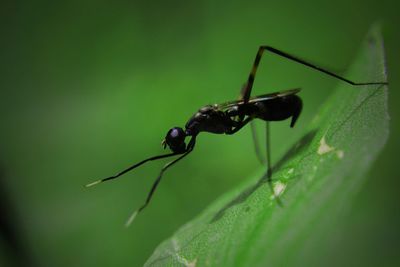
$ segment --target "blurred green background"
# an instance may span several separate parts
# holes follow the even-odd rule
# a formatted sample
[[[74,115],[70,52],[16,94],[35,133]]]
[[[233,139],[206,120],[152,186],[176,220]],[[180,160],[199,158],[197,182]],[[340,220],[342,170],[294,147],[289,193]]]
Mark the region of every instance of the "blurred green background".
[[[159,243],[205,208],[209,203],[261,168],[256,159],[249,129],[245,129],[233,136],[203,134],[198,138],[195,152],[167,173],[148,209],[143,212],[129,229],[122,227],[130,212],[142,204],[163,162],[153,162],[116,181],[85,189],[84,184],[113,174],[146,157],[163,153],[160,143],[170,127],[182,125],[201,105],[235,99],[247,77],[259,44],[269,44],[343,74],[372,23],[378,20],[382,22],[386,47],[390,89],[389,101],[391,120],[390,139],[379,159],[372,167],[367,182],[351,204],[352,208],[338,232],[346,241],[333,254],[335,264],[349,265],[394,266],[400,262],[398,255],[400,231],[398,162],[399,132],[400,38],[398,28],[400,21],[398,0],[379,1],[195,1],[174,1],[6,1],[0,10],[1,45],[0,115],[2,128],[0,135],[1,214],[4,229],[0,247],[0,265],[67,266],[141,266]],[[336,85],[338,81],[275,56],[267,55],[261,63],[253,94],[298,87],[305,89],[301,93],[305,106],[296,128],[290,130],[288,121],[272,125],[272,143],[273,162],[299,137],[317,109]],[[367,82],[369,77],[348,77]]]

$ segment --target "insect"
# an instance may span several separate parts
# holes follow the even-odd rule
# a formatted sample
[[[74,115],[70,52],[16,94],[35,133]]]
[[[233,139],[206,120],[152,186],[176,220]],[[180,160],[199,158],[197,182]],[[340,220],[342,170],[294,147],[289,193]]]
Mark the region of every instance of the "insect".
[[[159,155],[145,159],[122,171],[113,176],[102,179],[86,185],[88,187],[117,178],[126,173],[142,165],[147,162],[176,156],[178,157],[164,165],[157,178],[153,184],[144,204],[134,211],[126,222],[126,226],[130,225],[138,213],[140,213],[150,202],[154,193],[162,178],[165,171],[192,152],[195,146],[198,134],[202,132],[231,135],[237,132],[254,119],[260,119],[266,122],[267,160],[266,164],[267,169],[266,173],[270,187],[272,188],[272,172],[270,158],[270,137],[269,122],[291,119],[290,126],[293,128],[302,110],[302,101],[298,94],[301,89],[294,89],[251,97],[251,93],[258,66],[264,52],[266,51],[298,63],[347,83],[354,86],[377,85],[384,85],[388,82],[366,82],[360,83],[354,82],[325,69],[282,51],[269,46],[260,46],[256,55],[251,71],[245,84],[242,89],[238,100],[219,104],[207,105],[199,109],[187,122],[184,129],[180,127],[173,127],[167,133],[162,143],[164,150],[167,146],[172,152],[167,154]],[[257,157],[261,159],[259,152],[256,148]],[[190,138],[187,144],[185,141],[186,138]],[[277,195],[276,198],[279,202]]]

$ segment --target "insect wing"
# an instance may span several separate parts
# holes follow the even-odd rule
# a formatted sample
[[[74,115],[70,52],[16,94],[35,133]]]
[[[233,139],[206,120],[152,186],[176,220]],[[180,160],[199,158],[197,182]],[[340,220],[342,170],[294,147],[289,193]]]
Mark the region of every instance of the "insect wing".
[[[296,88],[294,89],[286,90],[284,91],[271,93],[257,96],[250,98],[250,99],[246,104],[253,104],[262,101],[278,98],[296,94],[302,90],[300,88]],[[236,101],[231,101],[216,105],[220,109],[224,109],[237,105],[241,105],[246,103],[242,100],[234,100]]]

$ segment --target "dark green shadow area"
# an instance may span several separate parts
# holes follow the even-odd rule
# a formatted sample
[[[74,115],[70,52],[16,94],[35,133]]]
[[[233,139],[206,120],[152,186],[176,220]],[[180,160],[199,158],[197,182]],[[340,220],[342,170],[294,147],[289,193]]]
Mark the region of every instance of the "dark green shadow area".
[[[272,169],[272,173],[276,173],[276,172],[280,171],[285,164],[287,162],[291,159],[296,155],[297,155],[308,148],[315,136],[318,131],[317,129],[310,131],[302,137],[279,159],[277,163],[273,165]],[[228,203],[221,209],[217,212],[210,222],[213,223],[219,220],[229,208],[242,203],[246,201],[246,199],[260,187],[269,182],[268,181],[267,173],[265,173],[258,181],[254,186],[252,186],[245,190],[230,202]],[[295,180],[297,179],[301,179],[300,175],[290,178]],[[274,179],[273,174],[272,179],[273,181]]]

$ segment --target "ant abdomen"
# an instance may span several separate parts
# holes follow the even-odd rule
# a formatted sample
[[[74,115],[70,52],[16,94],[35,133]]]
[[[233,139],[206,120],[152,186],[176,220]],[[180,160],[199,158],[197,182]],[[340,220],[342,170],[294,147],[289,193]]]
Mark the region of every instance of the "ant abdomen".
[[[292,120],[290,126],[293,127],[301,112],[302,108],[302,101],[300,97],[294,94],[295,95],[290,95],[283,97],[276,98],[258,102],[254,104],[257,108],[257,112],[253,116],[260,119],[267,121],[278,121],[285,120],[292,117]]]

